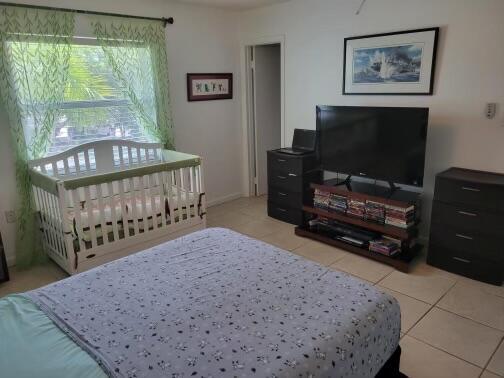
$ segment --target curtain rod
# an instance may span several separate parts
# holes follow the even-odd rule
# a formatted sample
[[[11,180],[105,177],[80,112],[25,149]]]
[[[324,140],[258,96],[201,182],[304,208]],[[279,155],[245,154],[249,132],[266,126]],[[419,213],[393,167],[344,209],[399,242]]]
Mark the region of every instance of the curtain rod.
[[[165,27],[169,24],[174,24],[174,18],[172,17],[165,18],[165,17],[160,18],[131,15],[114,13],[101,12],[85,10],[54,7],[48,6],[41,6],[37,5],[16,3],[0,2],[0,6],[22,7],[27,8],[49,10],[53,10],[66,12],[70,12],[82,14],[95,15],[99,15],[117,17],[139,19],[158,21],[163,22]]]

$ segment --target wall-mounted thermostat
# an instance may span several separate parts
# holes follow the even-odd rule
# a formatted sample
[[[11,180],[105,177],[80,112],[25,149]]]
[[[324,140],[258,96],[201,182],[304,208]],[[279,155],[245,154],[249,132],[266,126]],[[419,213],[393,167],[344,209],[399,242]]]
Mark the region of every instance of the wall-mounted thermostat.
[[[486,104],[485,115],[487,119],[492,119],[495,117],[496,113],[497,104],[495,103],[488,103]]]

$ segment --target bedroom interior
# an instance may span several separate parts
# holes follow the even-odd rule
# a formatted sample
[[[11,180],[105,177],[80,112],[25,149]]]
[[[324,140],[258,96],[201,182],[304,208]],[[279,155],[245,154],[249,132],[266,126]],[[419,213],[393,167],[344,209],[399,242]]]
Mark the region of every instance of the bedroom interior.
[[[503,77],[504,2],[497,0],[370,0],[124,0],[119,3],[111,0],[15,0],[0,6],[0,377],[183,377],[187,376],[216,377],[504,377],[504,254],[502,239],[504,222]]]

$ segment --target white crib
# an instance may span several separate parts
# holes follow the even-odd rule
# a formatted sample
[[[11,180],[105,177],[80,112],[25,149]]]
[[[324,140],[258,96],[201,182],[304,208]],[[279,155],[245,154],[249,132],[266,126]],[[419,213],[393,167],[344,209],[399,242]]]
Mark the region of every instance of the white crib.
[[[198,156],[162,149],[160,144],[135,142],[122,140],[104,140],[78,146],[54,156],[30,161],[31,175],[44,249],[51,258],[70,274],[78,273],[107,262],[156,245],[163,242],[206,227],[206,207],[201,160]]]

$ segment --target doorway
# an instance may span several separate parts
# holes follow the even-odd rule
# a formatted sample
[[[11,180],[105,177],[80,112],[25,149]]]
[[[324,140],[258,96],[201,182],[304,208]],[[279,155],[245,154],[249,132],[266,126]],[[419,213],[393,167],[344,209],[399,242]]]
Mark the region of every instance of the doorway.
[[[282,147],[283,125],[282,89],[283,85],[282,74],[282,47],[279,43],[252,45],[246,47],[247,69],[247,100],[248,136],[249,162],[249,186],[251,195],[260,196],[267,194],[267,151]]]

